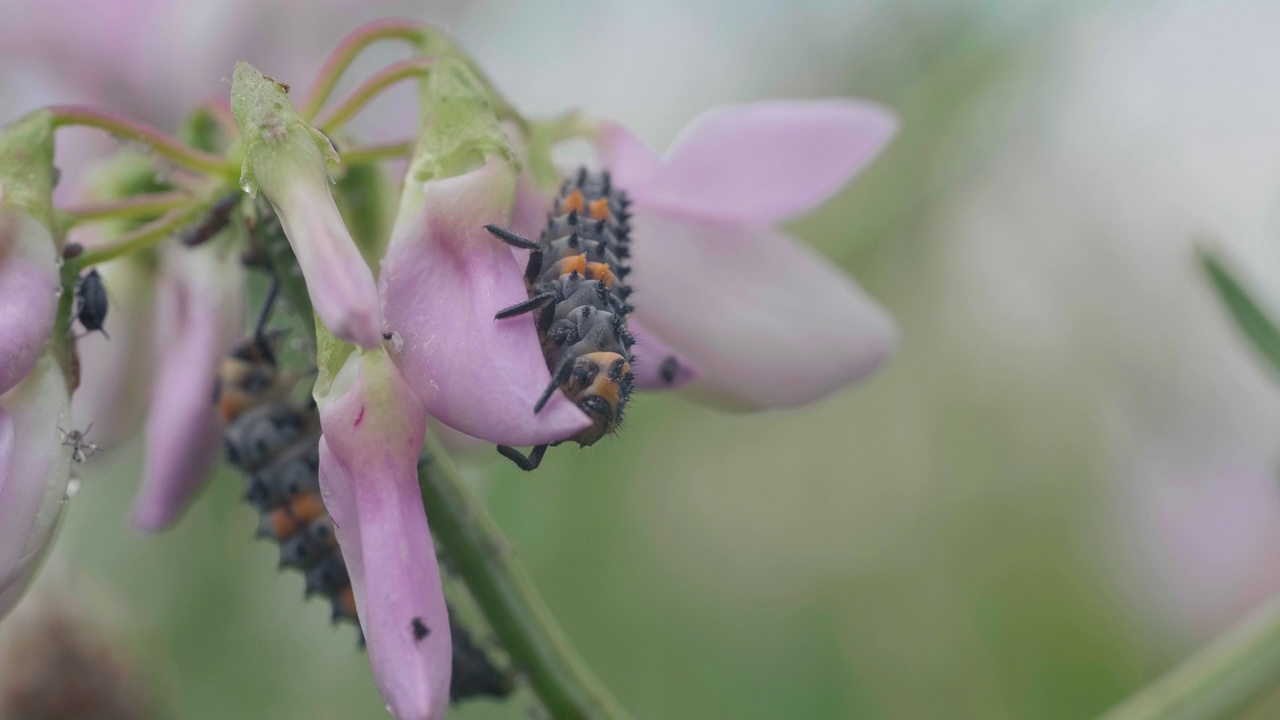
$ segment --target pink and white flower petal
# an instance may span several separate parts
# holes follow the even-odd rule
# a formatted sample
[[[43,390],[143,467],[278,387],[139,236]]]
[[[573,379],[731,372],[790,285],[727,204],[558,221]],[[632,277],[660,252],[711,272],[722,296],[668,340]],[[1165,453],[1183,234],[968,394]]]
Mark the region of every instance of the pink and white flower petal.
[[[24,581],[51,537],[62,508],[71,470],[71,448],[64,445],[62,432],[72,429],[66,379],[60,367],[50,354],[42,355],[22,382],[0,397],[0,412],[6,419],[0,423],[0,593],[13,598],[6,592]]]
[[[349,574],[375,680],[392,714],[400,720],[436,720],[445,716],[452,666],[452,644],[440,572],[417,481],[417,464],[425,432],[426,412],[383,350],[352,353],[325,397],[318,397],[322,428],[319,473],[322,495],[331,515]]]
[[[831,197],[883,149],[899,127],[895,113],[875,103],[850,99],[759,102],[713,109],[696,118],[675,140],[660,167],[645,174],[641,155],[616,128],[603,138],[622,145],[610,153],[626,158],[618,183],[635,176],[631,192],[638,203],[720,221],[745,224],[773,224],[807,212]]]
[[[495,155],[479,168],[451,178],[422,182],[407,178],[400,211],[379,280],[388,330],[393,333],[391,356],[405,379],[433,417],[461,432],[499,444],[526,446],[565,440],[590,424],[590,420],[560,392],[536,415],[533,407],[550,380],[534,325],[526,315],[495,321],[497,311],[529,299],[521,271],[509,247],[485,231],[485,224],[507,224],[514,190],[514,172],[508,162]]]
[[[636,316],[647,330],[700,370],[701,376],[688,387],[711,401],[744,410],[799,405],[822,397],[877,370],[896,346],[897,330],[893,319],[841,270],[777,230],[763,226],[751,228],[728,226],[642,209],[635,216],[633,255]]]
[[[631,363],[637,388],[645,390],[667,390],[679,388],[695,380],[701,373],[689,360],[674,350],[657,336],[648,330],[638,318],[632,317],[628,323],[628,330],[637,341],[631,350],[635,360]]]
[[[54,242],[48,229],[26,211],[13,205],[0,202],[0,394],[12,388],[29,372],[43,352],[53,332],[56,309],[60,292],[58,264]]]
[[[222,247],[211,245],[171,254],[159,283],[157,303],[156,347],[164,350],[159,354],[146,427],[147,440],[146,467],[133,512],[133,526],[144,532],[158,532],[173,523],[197,493],[219,456],[222,429],[212,402],[219,364],[243,333],[244,271]]]

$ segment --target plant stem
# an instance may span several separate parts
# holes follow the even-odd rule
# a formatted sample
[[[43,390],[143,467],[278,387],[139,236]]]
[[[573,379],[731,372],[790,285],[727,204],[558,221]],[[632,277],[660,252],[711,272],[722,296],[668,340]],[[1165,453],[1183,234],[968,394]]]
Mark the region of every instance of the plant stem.
[[[1267,601],[1250,615],[1176,667],[1105,714],[1100,720],[1203,720],[1231,717],[1266,692],[1275,688],[1280,680],[1280,593]]]
[[[152,217],[174,209],[191,200],[189,195],[179,192],[166,192],[162,193],[140,194],[113,201],[60,208],[59,211],[65,218],[63,226],[68,227],[84,222],[107,219],[136,219]]]
[[[629,715],[585,665],[554,620],[515,555],[514,550],[483,505],[463,483],[439,442],[428,432],[427,449],[433,459],[419,467],[419,477],[423,500],[434,534],[518,668],[528,676],[531,687],[556,720],[627,720]]]
[[[408,156],[413,151],[413,143],[408,141],[390,143],[355,146],[338,151],[342,165],[355,165]]]
[[[196,149],[182,143],[171,136],[153,127],[102,111],[82,106],[61,105],[48,107],[54,118],[54,127],[83,126],[98,128],[123,139],[144,144],[156,153],[177,164],[199,172],[221,178],[236,174],[238,170],[224,157]]]
[[[157,243],[189,224],[201,213],[209,208],[215,200],[217,196],[198,198],[173,209],[154,221],[118,237],[109,244],[87,249],[72,261],[78,269],[110,260],[120,256],[141,250]]]
[[[347,97],[315,121],[315,125],[328,134],[334,134],[348,120],[367,105],[371,100],[388,87],[402,80],[427,75],[435,61],[435,58],[413,58],[387,66],[360,85]]]
[[[299,112],[304,120],[311,121],[330,96],[339,79],[362,50],[375,42],[386,39],[406,40],[415,45],[421,45],[429,28],[417,22],[399,19],[386,19],[371,22],[349,33],[330,54],[319,72],[311,88],[298,107]]]

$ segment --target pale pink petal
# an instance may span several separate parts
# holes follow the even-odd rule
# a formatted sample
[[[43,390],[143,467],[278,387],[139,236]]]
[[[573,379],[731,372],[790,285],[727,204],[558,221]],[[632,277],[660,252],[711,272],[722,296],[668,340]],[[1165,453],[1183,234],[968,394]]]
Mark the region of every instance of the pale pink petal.
[[[146,467],[133,511],[132,525],[142,532],[157,532],[176,520],[207,478],[222,446],[220,425],[212,402],[219,363],[239,338],[243,314],[243,275],[239,268],[216,256],[220,248],[204,247],[197,250],[179,251],[181,258],[161,276],[157,300],[156,344],[160,351],[146,426],[147,442]]]
[[[298,173],[290,182],[282,183],[271,199],[306,280],[309,294],[318,316],[337,337],[364,347],[374,347],[381,341],[382,321],[374,278],[347,229],[330,192],[323,162],[317,153],[314,173]]]
[[[27,374],[43,352],[52,334],[59,293],[59,274],[54,243],[48,229],[25,211],[0,202],[0,394],[13,387]]]
[[[60,431],[72,429],[66,380],[56,361],[50,355],[43,355],[21,383],[0,398],[0,407],[8,418],[10,436],[9,451],[0,451],[4,465],[0,470],[0,594],[23,582],[51,536],[62,507],[70,475],[70,448],[64,445]]]
[[[400,720],[436,720],[445,716],[451,672],[452,644],[441,578],[417,480],[417,464],[425,431],[426,412],[381,350],[352,356],[339,374],[329,395],[319,399],[323,433],[319,448],[319,476],[323,498],[332,518],[350,577],[375,681],[391,713]]]
[[[632,364],[636,387],[645,390],[668,390],[677,388],[692,382],[701,374],[691,362],[672,349],[658,337],[648,330],[639,319],[634,317],[629,320],[628,331],[637,339],[632,349],[634,360]]]
[[[661,169],[662,161],[655,153],[623,126],[610,122],[604,122],[597,140],[598,144],[597,149],[602,169],[610,172],[613,185],[626,191],[633,192],[648,185]]]
[[[84,334],[75,342],[80,361],[80,382],[72,397],[72,415],[86,425],[93,425],[92,440],[104,449],[118,445],[132,435],[141,426],[155,373],[156,283],[154,261],[134,254],[98,266],[109,300],[109,309],[104,326],[106,333],[94,332]]]
[[[392,355],[404,378],[434,417],[463,433],[501,444],[526,446],[565,440],[590,424],[590,420],[558,391],[539,414],[532,410],[550,378],[533,324],[526,315],[496,322],[494,313],[528,298],[521,269],[507,246],[484,230],[486,224],[505,225],[509,219],[513,177],[503,160],[493,157],[484,167],[457,177],[423,183],[408,178],[400,212],[379,280],[388,330],[393,333]]]
[[[871,373],[887,359],[896,344],[896,327],[891,317],[837,267],[781,233],[765,226],[753,228],[734,227],[642,210],[636,213],[632,244],[636,315],[647,329],[700,370],[702,376],[689,387],[706,398],[740,410],[799,405],[824,396]]]
[[[852,178],[885,146],[897,130],[897,117],[885,107],[865,101],[834,99],[826,100],[764,102],[713,109],[693,121],[674,142],[661,169],[630,190],[638,203],[722,221],[746,224],[772,224],[803,213],[822,203]]]

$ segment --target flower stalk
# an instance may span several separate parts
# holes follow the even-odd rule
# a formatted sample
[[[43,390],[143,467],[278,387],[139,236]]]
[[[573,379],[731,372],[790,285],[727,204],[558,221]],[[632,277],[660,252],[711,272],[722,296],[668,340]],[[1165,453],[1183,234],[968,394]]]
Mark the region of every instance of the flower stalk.
[[[436,60],[430,57],[421,57],[398,62],[388,66],[371,77],[354,90],[350,95],[319,117],[313,124],[328,134],[333,135],[352,117],[365,107],[378,95],[391,86],[405,79],[425,76],[431,69]]]
[[[163,192],[134,195],[123,199],[106,202],[85,204],[61,208],[58,211],[62,217],[62,226],[64,230],[80,223],[110,219],[146,219],[155,217],[176,209],[190,201],[191,197],[183,192]]]
[[[74,126],[82,126],[98,128],[122,139],[144,144],[157,154],[179,165],[204,174],[221,177],[233,176],[238,168],[225,157],[193,148],[154,127],[99,110],[81,106],[61,105],[45,108],[51,115],[54,128]]]
[[[201,213],[209,208],[218,197],[226,194],[224,189],[218,193],[187,202],[172,209],[159,218],[117,238],[110,243],[88,249],[74,259],[75,268],[82,268],[110,260],[153,246],[193,222]]]
[[[1104,715],[1098,720],[1204,720],[1233,717],[1252,702],[1275,688],[1280,679],[1280,594],[1276,594],[1247,617],[1159,679],[1148,685]]]
[[[439,441],[428,430],[426,448],[431,460],[419,467],[419,481],[426,511],[431,520],[436,540],[444,548],[454,570],[460,575],[484,615],[505,646],[518,670],[527,674],[530,685],[552,717],[564,720],[627,720],[630,716],[588,668],[555,621],[499,527],[482,504],[464,484]]]

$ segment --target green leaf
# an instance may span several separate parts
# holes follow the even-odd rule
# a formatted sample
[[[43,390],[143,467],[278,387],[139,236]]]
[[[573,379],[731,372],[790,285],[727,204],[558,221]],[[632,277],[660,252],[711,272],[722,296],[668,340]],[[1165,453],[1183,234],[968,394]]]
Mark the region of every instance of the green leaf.
[[[1218,256],[1211,250],[1201,249],[1200,260],[1211,282],[1238,326],[1254,347],[1269,364],[1275,372],[1280,373],[1280,330]]]

